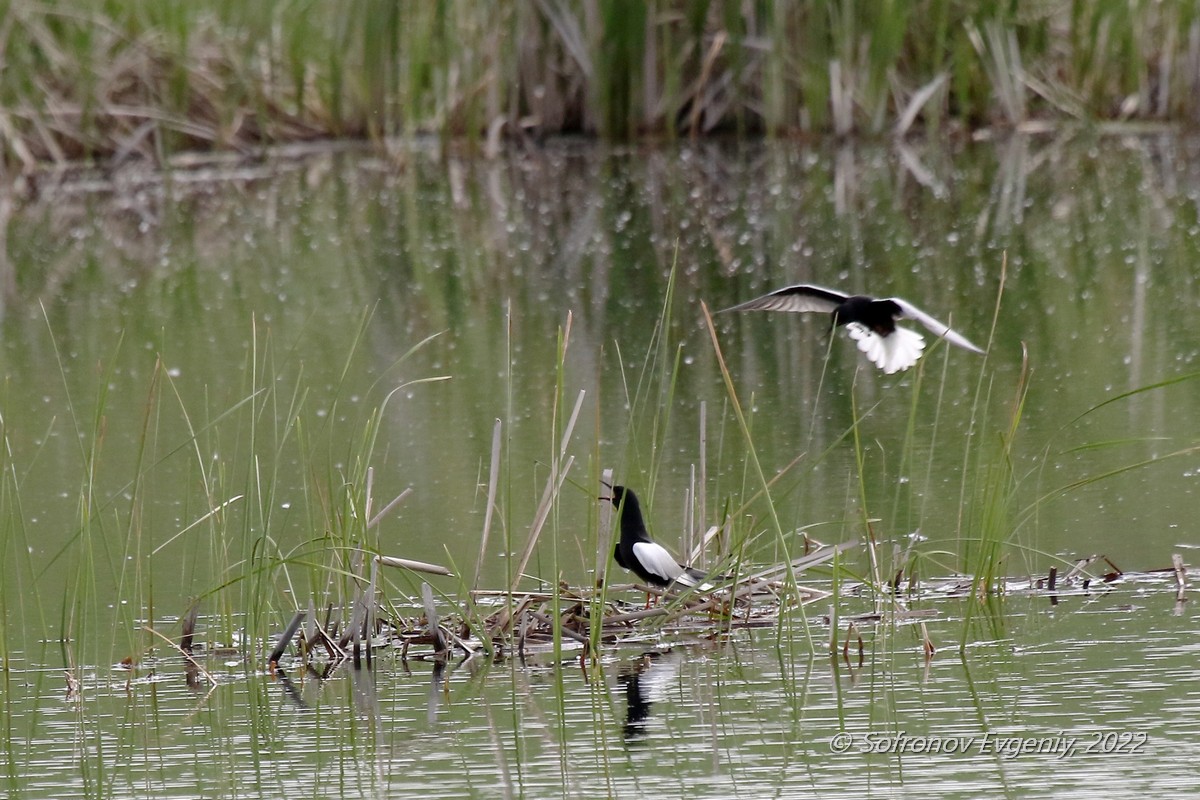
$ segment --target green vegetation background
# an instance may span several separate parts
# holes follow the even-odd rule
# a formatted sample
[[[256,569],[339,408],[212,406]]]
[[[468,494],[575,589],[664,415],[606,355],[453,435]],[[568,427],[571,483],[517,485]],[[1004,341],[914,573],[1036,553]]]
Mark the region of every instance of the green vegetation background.
[[[1080,121],[1123,124],[1162,121],[1190,124],[1200,119],[1200,3],[1147,0],[822,0],[778,2],[767,0],[517,0],[510,2],[351,0],[248,3],[237,0],[156,0],[152,2],[0,0],[0,154],[7,166],[136,155],[158,159],[183,150],[248,150],[266,144],[344,137],[374,139],[430,134],[495,149],[501,142],[564,133],[582,133],[617,139],[732,133],[786,135],[905,133],[912,128],[959,131]]]

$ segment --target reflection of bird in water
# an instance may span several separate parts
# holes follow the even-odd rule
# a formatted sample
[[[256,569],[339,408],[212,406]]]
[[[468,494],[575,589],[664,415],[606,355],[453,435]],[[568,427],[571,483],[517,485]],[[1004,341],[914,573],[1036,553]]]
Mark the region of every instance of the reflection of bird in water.
[[[860,295],[850,296],[834,290],[807,284],[782,288],[723,311],[760,310],[798,312],[824,312],[832,314],[832,326],[844,326],[861,351],[885,373],[891,374],[912,367],[920,357],[925,346],[924,338],[913,331],[896,325],[896,320],[911,319],[920,323],[935,335],[961,348],[980,354],[985,352],[945,324],[908,302],[898,297],[879,299]]]
[[[634,660],[621,664],[618,670],[617,681],[624,686],[627,704],[627,713],[623,734],[628,741],[646,735],[652,704],[665,701],[668,691],[677,683],[681,657],[673,651],[662,653],[652,651],[643,654]]]

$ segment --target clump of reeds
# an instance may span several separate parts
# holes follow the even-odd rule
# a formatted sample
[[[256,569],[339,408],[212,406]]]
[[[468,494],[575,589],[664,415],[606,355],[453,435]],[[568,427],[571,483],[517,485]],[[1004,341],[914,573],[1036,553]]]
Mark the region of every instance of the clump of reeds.
[[[560,585],[541,591],[474,590],[467,607],[440,614],[428,583],[422,585],[424,614],[398,614],[382,602],[368,616],[357,602],[337,617],[329,607],[320,621],[312,609],[296,612],[277,640],[267,662],[275,667],[295,640],[298,660],[308,665],[316,657],[333,664],[370,657],[374,648],[398,649],[402,658],[408,657],[412,647],[426,648],[413,655],[423,658],[472,658],[484,653],[499,657],[512,654],[522,659],[531,651],[588,655],[598,642],[611,645],[626,637],[667,634],[707,635],[732,629],[776,626],[780,614],[793,607],[829,596],[827,591],[797,585],[786,578],[828,561],[855,543],[821,549],[790,563],[760,570],[704,594],[684,593],[636,584],[589,588]],[[626,589],[658,597],[659,604],[644,608],[616,599]],[[391,560],[391,564],[420,572],[449,573],[437,566]],[[369,602],[377,602],[368,586]]]
[[[120,5],[96,2],[61,5],[12,0],[0,28],[6,75],[0,90],[0,134],[4,158],[31,167],[41,161],[140,156],[157,160],[182,149],[252,149],[261,145],[322,137],[386,138],[421,133],[483,141],[493,150],[501,140],[582,131],[619,139],[644,133],[693,136],[715,132],[904,133],[914,127],[1034,126],[1078,120],[1200,120],[1200,13],[1186,4],[1090,1],[1017,7],[1000,1],[922,0],[912,3],[781,3],[768,5],[680,0],[647,6],[615,0],[487,5],[439,0],[428,3],[163,3]]]

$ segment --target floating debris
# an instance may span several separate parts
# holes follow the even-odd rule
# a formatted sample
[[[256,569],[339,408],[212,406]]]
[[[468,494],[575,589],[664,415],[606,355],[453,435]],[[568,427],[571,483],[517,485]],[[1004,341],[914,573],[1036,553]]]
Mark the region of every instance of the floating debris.
[[[775,625],[784,611],[830,595],[826,591],[799,585],[787,577],[831,560],[857,542],[822,548],[801,558],[744,576],[711,591],[677,590],[634,583],[583,589],[560,584],[552,590],[513,592],[505,590],[472,590],[466,608],[439,614],[432,588],[424,582],[421,587],[423,615],[412,619],[398,618],[374,598],[374,583],[352,603],[350,621],[335,645],[329,607],[324,625],[315,625],[313,609],[297,612],[276,642],[268,662],[274,670],[293,640],[298,638],[297,659],[307,667],[321,645],[331,662],[363,656],[380,647],[399,648],[402,658],[417,657],[443,662],[456,652],[469,659],[485,652],[499,658],[512,653],[523,659],[530,653],[553,651],[582,656],[591,653],[594,644],[612,644],[649,635],[709,636],[733,629]],[[648,609],[620,598],[628,590],[658,596],[660,604]],[[411,656],[412,646],[430,647],[430,653]],[[392,562],[379,557],[375,563],[386,564]]]

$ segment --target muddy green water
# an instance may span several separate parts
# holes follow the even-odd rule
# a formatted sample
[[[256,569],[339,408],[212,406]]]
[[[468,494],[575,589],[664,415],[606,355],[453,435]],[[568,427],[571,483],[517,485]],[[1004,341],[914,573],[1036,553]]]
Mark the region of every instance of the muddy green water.
[[[1195,791],[1197,612],[1157,570],[1196,558],[1200,428],[1200,142],[1070,137],[959,147],[723,147],[605,151],[570,142],[497,162],[411,156],[400,164],[353,152],[159,175],[127,172],[86,183],[43,184],[39,201],[4,209],[0,488],[3,795],[12,797],[459,796],[1052,796],[1116,786],[1131,793]],[[262,649],[295,608],[329,597],[328,543],[362,529],[365,466],[373,467],[374,511],[407,487],[413,492],[364,537],[367,547],[472,571],[480,548],[495,420],[502,430],[498,510],[479,583],[506,584],[554,464],[573,459],[529,568],[530,578],[588,583],[595,573],[601,468],[643,495],[655,535],[672,546],[736,509],[748,562],[774,562],[803,528],[826,543],[862,537],[868,517],[890,575],[894,548],[912,548],[925,582],[970,571],[981,562],[979,538],[998,534],[1013,594],[984,606],[929,591],[911,600],[940,650],[927,666],[913,619],[865,621],[863,665],[814,656],[800,621],[695,647],[659,640],[611,650],[598,665],[471,661],[435,677],[431,664],[385,655],[374,671],[279,679],[260,672]],[[757,314],[716,316],[715,331],[773,498],[782,539],[771,519],[703,314],[796,281],[908,298],[989,348],[987,359],[937,343],[913,372],[883,376],[821,318]],[[202,640],[243,647],[204,661],[218,683],[188,686],[182,666],[146,627],[177,637],[179,615],[199,596]],[[1026,580],[1101,554],[1132,577],[1052,602]],[[389,573],[385,592],[402,604],[417,595],[418,579]],[[867,596],[839,599],[840,615],[875,610]],[[827,639],[824,607],[807,609],[814,638]],[[560,450],[568,417],[582,395],[577,422]],[[458,580],[431,580],[454,598]]]

